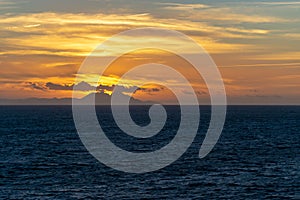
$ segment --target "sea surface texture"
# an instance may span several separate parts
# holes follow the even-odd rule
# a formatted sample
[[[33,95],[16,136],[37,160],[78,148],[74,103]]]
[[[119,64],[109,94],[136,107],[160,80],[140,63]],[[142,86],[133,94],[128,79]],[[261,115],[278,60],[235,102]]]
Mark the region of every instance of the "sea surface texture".
[[[217,144],[207,157],[200,159],[198,153],[208,127],[210,116],[210,106],[201,106],[201,118],[198,133],[193,143],[183,156],[172,164],[160,170],[143,174],[133,174],[117,171],[106,166],[91,156],[79,139],[72,117],[72,108],[68,106],[1,106],[0,111],[0,199],[265,199],[300,199],[300,106],[229,106],[225,125],[221,136]],[[134,152],[147,152],[157,150],[168,144],[176,134],[180,121],[180,109],[175,106],[167,106],[168,116],[165,126],[160,133],[150,138],[144,139],[137,139],[122,132],[114,122],[109,107],[99,106],[97,110],[99,122],[111,141],[122,149]],[[143,126],[149,123],[148,106],[136,106],[131,108],[131,114],[136,123]]]

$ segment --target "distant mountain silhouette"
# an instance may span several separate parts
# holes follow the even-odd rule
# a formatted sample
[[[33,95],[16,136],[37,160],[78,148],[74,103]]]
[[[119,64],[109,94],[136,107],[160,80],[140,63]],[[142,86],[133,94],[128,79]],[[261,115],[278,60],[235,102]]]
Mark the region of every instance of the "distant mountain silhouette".
[[[111,96],[107,94],[103,93],[92,93],[88,95],[79,100],[78,99],[79,104],[91,104],[94,100],[95,98],[95,104],[98,105],[110,105],[111,103]],[[141,101],[132,97],[131,96],[130,104],[135,105],[151,104],[153,103],[149,102]],[[119,98],[126,98],[127,96],[123,94],[121,94]],[[76,99],[75,101],[77,101]]]
[[[16,99],[0,99],[0,105],[72,105],[72,100],[74,100],[76,104],[78,104],[87,105],[92,103],[95,98],[95,104],[98,105],[110,105],[111,103],[111,96],[107,94],[103,93],[92,93],[80,99],[64,98],[36,98]],[[146,105],[153,104],[153,102],[145,101],[141,101],[132,97],[131,96],[130,104],[133,105]],[[123,93],[120,97],[126,97]]]
[[[0,99],[0,105],[71,105],[72,103],[72,99],[70,98],[27,98],[25,99]]]

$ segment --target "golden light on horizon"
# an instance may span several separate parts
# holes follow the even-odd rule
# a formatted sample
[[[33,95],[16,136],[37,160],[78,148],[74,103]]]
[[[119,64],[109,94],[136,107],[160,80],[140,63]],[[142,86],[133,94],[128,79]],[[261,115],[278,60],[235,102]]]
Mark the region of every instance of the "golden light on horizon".
[[[254,13],[240,12],[238,8],[243,4],[239,4],[228,6],[219,4],[215,6],[208,4],[196,4],[174,3],[152,4],[159,10],[160,15],[149,7],[148,12],[137,13],[133,10],[129,11],[121,10],[108,13],[101,9],[96,12],[60,12],[45,10],[37,12],[18,12],[4,13],[0,19],[1,42],[0,61],[1,74],[0,79],[0,95],[4,98],[28,98],[32,97],[53,98],[71,98],[70,86],[65,91],[63,86],[69,86],[73,84],[78,70],[85,58],[101,43],[112,36],[126,30],[144,27],[154,27],[170,29],[179,31],[189,36],[199,44],[203,46],[216,62],[222,74],[228,94],[235,97],[247,97],[255,99],[255,102],[260,102],[261,96],[278,97],[277,101],[297,102],[299,79],[294,77],[299,73],[300,60],[299,51],[299,29],[296,25],[299,17],[294,11],[298,5],[281,4],[282,9],[279,15],[279,5],[269,4],[260,8],[263,12]],[[133,78],[119,81],[119,77],[127,67],[155,61],[154,57],[165,59],[163,63],[180,68],[175,61],[162,52],[148,51],[125,56],[101,78],[101,84],[108,86],[119,84],[128,87],[138,85],[140,81]],[[86,82],[96,88],[98,84],[98,75],[92,71],[83,75],[79,80]],[[95,56],[112,56],[117,55],[127,46],[118,46],[120,47],[101,50]],[[153,36],[145,34],[140,41],[146,44],[151,44]],[[174,44],[174,38],[166,37],[160,41],[164,45],[170,45]],[[134,45],[125,42],[131,38],[124,37],[115,42],[132,47],[134,50]],[[183,53],[190,53],[189,48],[183,40],[180,46]],[[47,87],[48,82],[62,86],[59,90]],[[91,91],[79,91],[78,98],[86,95]],[[193,80],[193,71],[187,70],[186,74]],[[153,77],[149,77],[149,81],[153,81]],[[272,11],[274,8],[278,13]],[[246,5],[251,7],[251,3]],[[181,63],[183,67],[187,65]],[[95,68],[104,66],[94,66]]]

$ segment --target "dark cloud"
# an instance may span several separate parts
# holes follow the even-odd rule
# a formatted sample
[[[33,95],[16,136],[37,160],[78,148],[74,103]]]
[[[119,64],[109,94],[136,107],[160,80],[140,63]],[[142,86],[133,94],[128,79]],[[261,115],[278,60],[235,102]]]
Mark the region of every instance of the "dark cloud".
[[[131,92],[135,93],[139,91],[147,93],[151,93],[158,92],[162,90],[164,90],[164,88],[163,87],[147,88],[139,88],[135,86],[127,87],[122,86],[118,85],[117,86],[115,85],[109,86],[103,85],[99,85],[97,88],[98,91],[102,91],[104,90],[108,91],[112,91],[116,88],[114,87],[118,87],[118,91],[125,92]]]
[[[115,87],[115,85],[109,86],[102,85],[100,84],[97,88],[98,92],[100,89],[100,91],[104,90],[113,91],[113,90]]]
[[[164,88],[162,87],[157,87],[155,88],[137,88],[136,91],[140,91],[148,93],[158,92],[164,90]]]
[[[28,82],[24,83],[26,84],[26,87],[28,87],[32,89],[40,90],[44,91],[48,88],[45,88],[45,86],[39,83]]]
[[[134,92],[134,93],[139,89],[136,86],[126,87],[118,85],[116,87],[116,85],[109,86],[103,85],[99,85],[97,88],[98,91],[104,91],[104,90],[108,91],[112,91],[117,87],[118,89],[118,91],[123,92]]]
[[[51,82],[47,82],[49,83],[46,83],[46,87],[51,90],[72,90],[74,85],[64,85],[56,84]]]
[[[76,85],[74,84],[58,84],[50,82],[45,83],[47,84],[36,83],[30,82],[26,83],[29,88],[40,90],[67,90],[65,91],[73,90],[74,88],[79,91],[96,91],[100,92],[109,91],[113,91],[117,86],[119,92],[131,92],[135,93],[138,91],[144,92],[150,94],[156,92],[158,92],[165,89],[163,87],[145,88],[139,88],[135,86],[127,87],[122,86],[118,85],[119,86],[113,85],[109,86],[100,84],[99,86],[95,87],[86,82],[82,81]]]
[[[46,87],[51,90],[73,90],[73,89],[75,85],[73,84],[69,85],[65,84],[64,85],[52,83],[53,82],[48,82],[47,84],[46,82]],[[83,91],[89,91],[94,90],[97,88],[93,86],[92,86],[89,84],[83,81],[79,83],[76,86],[76,90]]]

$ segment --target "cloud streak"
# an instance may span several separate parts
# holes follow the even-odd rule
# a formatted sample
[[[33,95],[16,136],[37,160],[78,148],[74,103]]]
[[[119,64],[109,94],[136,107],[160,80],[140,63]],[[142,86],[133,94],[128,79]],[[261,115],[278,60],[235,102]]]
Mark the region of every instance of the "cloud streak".
[[[100,43],[111,36],[125,30],[142,27],[154,27],[171,29],[180,31],[190,36],[207,50],[220,68],[229,95],[236,96],[247,95],[247,90],[260,88],[262,92],[269,96],[282,92],[282,96],[294,95],[296,86],[299,85],[299,79],[291,75],[299,74],[300,64],[299,47],[298,43],[300,30],[297,26],[300,17],[297,9],[300,2],[287,1],[249,2],[241,1],[233,3],[216,2],[208,1],[204,4],[178,3],[157,3],[149,1],[136,1],[125,8],[119,9],[119,5],[115,5],[115,10],[105,10],[103,6],[97,13],[93,7],[93,12],[78,13],[77,5],[59,9],[53,2],[42,3],[37,0],[30,0],[30,6],[40,5],[33,8],[34,12],[27,11],[23,12],[13,11],[5,14],[6,7],[19,6],[18,9],[23,11],[27,5],[18,1],[0,1],[1,8],[0,27],[0,66],[1,70],[0,81],[0,96],[16,98],[25,96],[50,97],[70,97],[74,86],[74,77],[84,58]],[[117,70],[105,75],[101,86],[98,85],[98,75],[82,77],[78,93],[81,97],[94,90],[101,92],[111,92],[116,85],[123,88],[124,92],[134,89],[138,81],[130,79],[119,82],[116,76],[123,66],[138,64],[137,60],[142,58],[131,57],[124,61],[131,62],[127,65],[120,63],[116,66]],[[137,89],[135,95],[163,94],[167,92],[157,87]],[[100,55],[111,56],[122,51],[122,46],[114,49],[107,49]],[[174,39],[166,37],[160,42],[164,45],[172,45]],[[151,42],[153,36],[145,34],[142,38],[143,43]],[[182,41],[179,45],[183,52],[190,53]],[[87,7],[91,6],[91,1],[78,1],[76,3],[88,4]],[[148,77],[150,81],[157,81],[156,77]],[[67,1],[63,1],[57,4],[64,5]],[[188,70],[184,63],[181,68]],[[194,80],[194,74],[191,73],[190,78]],[[201,91],[198,95],[206,96]],[[155,57],[164,58],[161,54]],[[129,42],[128,38],[122,39]],[[184,92],[184,87],[179,89]]]
[[[185,19],[172,19],[156,18],[147,13],[135,15],[115,15],[93,14],[70,14],[48,13],[39,13],[37,14],[31,14],[12,16],[7,16],[0,19],[1,26],[0,31],[7,32],[9,31],[10,33],[2,43],[3,50],[0,55],[15,54],[23,55],[30,54],[43,54],[63,56],[85,56],[99,44],[110,36],[128,28],[149,27],[156,27],[173,29],[189,33],[193,33],[192,36],[212,52],[232,51],[239,48],[245,44],[219,42],[216,38],[245,38],[260,37],[261,35],[268,34],[269,30],[253,29],[247,29],[239,27],[228,27],[224,28],[202,22],[197,22]],[[14,48],[12,51],[7,48],[16,45],[21,48]],[[234,19],[241,19],[241,16],[233,16]],[[225,19],[227,15],[223,15],[221,19]],[[9,35],[16,35],[14,37]]]

